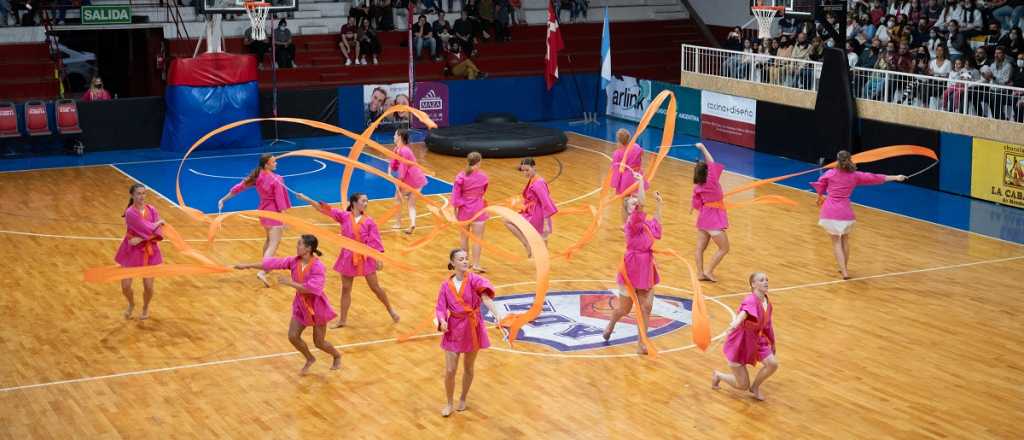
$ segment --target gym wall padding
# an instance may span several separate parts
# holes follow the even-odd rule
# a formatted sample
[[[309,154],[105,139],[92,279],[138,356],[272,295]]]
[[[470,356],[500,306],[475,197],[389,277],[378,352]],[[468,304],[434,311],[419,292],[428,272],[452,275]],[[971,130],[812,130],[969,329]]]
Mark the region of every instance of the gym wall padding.
[[[302,90],[285,89],[278,91],[278,115],[282,117],[304,118],[332,124],[338,123],[338,96],[336,87],[322,89]],[[278,129],[277,138],[282,139],[301,137],[312,137],[333,135],[328,132],[303,125],[288,123],[278,123]],[[273,115],[273,93],[269,89],[260,93],[260,114],[264,117],[269,117]],[[273,122],[266,122],[261,124],[262,134],[265,139],[271,139],[275,137]]]
[[[940,139],[942,160],[939,165],[939,187],[942,191],[969,196],[971,195],[971,186],[973,141],[972,137],[958,134],[942,133]]]
[[[198,138],[219,127],[240,120],[260,117],[260,113],[256,61],[252,55],[236,55],[224,53],[208,53],[189,59],[176,59],[172,61],[165,97],[166,109],[160,149],[167,151],[186,151]],[[223,149],[256,147],[262,144],[259,124],[248,124],[214,136],[203,147],[207,149]]]
[[[142,97],[140,98],[124,98],[106,101],[77,102],[83,143],[88,151],[97,151],[138,148],[151,148],[161,142],[161,136],[165,113],[164,97]]]

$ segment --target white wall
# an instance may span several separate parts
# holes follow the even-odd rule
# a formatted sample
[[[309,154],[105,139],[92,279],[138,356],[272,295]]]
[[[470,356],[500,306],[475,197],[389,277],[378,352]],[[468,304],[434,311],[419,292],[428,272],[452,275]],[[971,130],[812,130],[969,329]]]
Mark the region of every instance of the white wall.
[[[749,0],[689,0],[691,4],[705,23],[710,26],[724,26],[728,27],[741,26],[752,18]]]

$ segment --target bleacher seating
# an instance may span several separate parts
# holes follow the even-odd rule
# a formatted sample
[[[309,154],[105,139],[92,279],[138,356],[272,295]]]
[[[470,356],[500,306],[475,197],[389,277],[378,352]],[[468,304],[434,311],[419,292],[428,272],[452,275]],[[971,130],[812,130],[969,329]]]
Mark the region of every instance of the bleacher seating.
[[[59,84],[54,75],[55,67],[49,56],[47,44],[41,43],[9,44],[0,44],[0,75],[0,99],[19,101],[31,98],[47,98],[57,96],[59,88]]]

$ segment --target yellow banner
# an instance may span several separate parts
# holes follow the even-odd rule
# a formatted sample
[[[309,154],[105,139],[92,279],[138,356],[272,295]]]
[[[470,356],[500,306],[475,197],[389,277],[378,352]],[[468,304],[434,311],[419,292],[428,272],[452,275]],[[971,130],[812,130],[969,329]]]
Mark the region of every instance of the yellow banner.
[[[971,195],[974,197],[1020,208],[1024,208],[1024,145],[1020,145],[975,138],[973,142]]]

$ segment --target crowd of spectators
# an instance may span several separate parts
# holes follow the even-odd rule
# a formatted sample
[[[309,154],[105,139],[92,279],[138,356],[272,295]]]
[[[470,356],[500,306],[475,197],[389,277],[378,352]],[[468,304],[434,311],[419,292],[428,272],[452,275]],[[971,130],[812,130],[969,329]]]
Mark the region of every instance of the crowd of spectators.
[[[1024,0],[850,0],[845,28],[830,14],[824,22],[800,21],[788,17],[780,20],[781,36],[762,40],[746,38],[738,27],[730,33],[724,45],[726,49],[748,53],[820,62],[825,47],[833,47],[844,32],[849,66],[876,70],[856,79],[854,85],[856,97],[876,100],[885,99],[899,103],[1024,122],[1024,98],[1021,91],[993,86],[1024,88],[1024,40],[1021,29],[1024,19]],[[723,73],[735,77],[750,77],[763,82],[810,89],[813,84],[813,72],[806,63],[794,63],[736,55],[724,60]],[[920,75],[886,75],[876,71],[885,71]],[[968,105],[963,105],[965,91]]]

